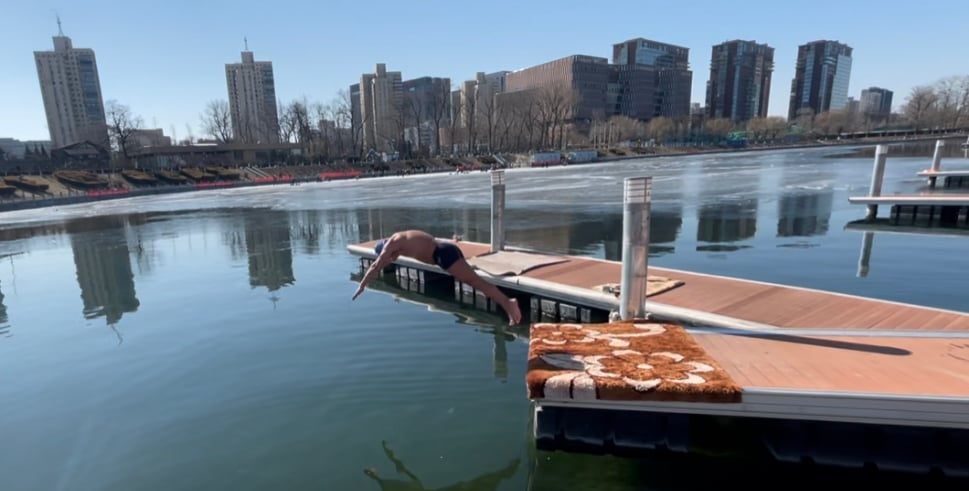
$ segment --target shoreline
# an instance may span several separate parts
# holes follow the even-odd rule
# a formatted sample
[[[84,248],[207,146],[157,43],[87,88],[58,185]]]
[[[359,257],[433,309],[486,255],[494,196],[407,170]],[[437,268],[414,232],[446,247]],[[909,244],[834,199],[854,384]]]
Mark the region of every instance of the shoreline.
[[[94,190],[79,190],[65,185],[52,175],[28,176],[42,181],[50,186],[51,191],[42,194],[32,193],[18,189],[19,198],[0,200],[0,214],[22,210],[71,205],[136,197],[218,189],[222,190],[260,186],[297,185],[301,183],[367,179],[382,177],[402,177],[457,172],[454,168],[425,168],[420,172],[404,172],[400,169],[383,170],[379,173],[365,167],[357,167],[351,171],[354,175],[323,177],[331,167],[320,165],[298,166],[311,174],[295,176],[283,173],[278,175],[260,176],[246,172],[239,180],[223,180],[139,187],[126,181],[119,172],[107,174],[109,181],[115,184],[115,188]],[[750,146],[741,148],[721,148],[693,149],[628,155],[612,155],[600,157],[593,161],[569,164],[581,166],[620,162],[629,160],[684,156],[729,154],[755,152],[844,147],[862,147],[886,144],[918,143],[943,139],[965,139],[966,134],[954,134],[902,139],[894,138],[873,139],[860,141],[853,140],[779,145]],[[509,169],[538,167],[534,166],[510,166]],[[272,168],[257,168],[263,173]],[[461,172],[481,172],[480,169]],[[292,169],[293,166],[274,169]]]

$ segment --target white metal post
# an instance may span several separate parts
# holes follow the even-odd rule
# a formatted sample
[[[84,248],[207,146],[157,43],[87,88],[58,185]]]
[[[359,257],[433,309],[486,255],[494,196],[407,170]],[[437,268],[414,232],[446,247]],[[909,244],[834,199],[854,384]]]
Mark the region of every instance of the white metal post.
[[[492,187],[491,248],[491,252],[503,251],[505,238],[504,221],[505,195],[504,170],[496,170],[491,172]]]
[[[882,186],[886,161],[887,159],[888,145],[877,145],[875,154],[874,165],[870,187],[869,197],[877,197],[881,195]],[[867,219],[873,219],[877,217],[877,204],[870,204],[867,208]]]
[[[651,194],[651,177],[625,178],[623,206],[624,206],[623,221],[622,272],[620,290],[620,319],[625,320],[644,318],[646,314],[645,307],[647,288],[647,280]]]
[[[934,173],[939,171],[941,167],[941,162],[944,145],[944,140],[940,139],[936,141],[931,170]],[[929,184],[932,188],[936,185],[937,177],[933,175],[929,177]]]

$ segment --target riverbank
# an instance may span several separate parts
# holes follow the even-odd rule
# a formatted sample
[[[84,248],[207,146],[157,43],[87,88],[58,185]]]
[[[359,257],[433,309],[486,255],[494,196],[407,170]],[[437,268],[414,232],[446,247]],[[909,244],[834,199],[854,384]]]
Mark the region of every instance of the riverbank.
[[[372,163],[280,166],[264,167],[245,167],[237,169],[239,177],[230,180],[214,177],[196,181],[189,178],[182,184],[162,184],[140,185],[133,183],[117,172],[99,173],[107,183],[103,188],[87,189],[72,186],[49,174],[23,175],[48,186],[44,193],[18,188],[13,194],[0,198],[0,212],[84,203],[103,200],[203,190],[270,185],[294,185],[306,182],[319,182],[331,180],[460,172],[486,171],[493,167],[529,167],[529,154],[501,154],[497,160],[493,157],[455,157]],[[948,140],[965,140],[966,134],[938,135],[915,138],[876,138],[860,140],[820,141],[810,143],[755,145],[738,148],[708,147],[682,147],[622,148],[600,151],[596,160],[575,165],[584,165],[663,157],[722,154],[834,147],[863,147],[850,153],[854,156],[867,156],[866,149],[876,144],[927,143],[942,138]]]

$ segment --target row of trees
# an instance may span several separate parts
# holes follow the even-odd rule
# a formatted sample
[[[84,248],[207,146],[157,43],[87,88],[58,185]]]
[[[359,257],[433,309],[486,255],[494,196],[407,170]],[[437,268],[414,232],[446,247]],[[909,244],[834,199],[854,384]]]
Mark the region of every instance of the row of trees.
[[[813,114],[804,111],[793,121],[774,116],[741,122],[721,119],[655,117],[645,122],[622,116],[594,115],[590,118],[577,120],[575,114],[582,101],[574,90],[560,85],[526,91],[495,94],[484,86],[452,98],[452,88],[446,84],[421,94],[406,92],[393,103],[392,111],[373,125],[366,114],[354,115],[350,93],[342,89],[328,102],[309,101],[306,97],[277,105],[278,142],[298,144],[309,160],[324,160],[365,157],[370,151],[406,151],[414,156],[433,156],[452,153],[513,152],[588,146],[607,147],[630,141],[651,141],[657,143],[709,143],[721,140],[734,131],[744,131],[755,140],[770,141],[796,134],[803,138],[816,138],[883,127],[948,129],[969,127],[969,75],[942,79],[932,84],[915,87],[904,101],[901,112],[882,119],[873,119],[868,115],[844,110]],[[120,158],[128,159],[134,149],[134,136],[143,126],[143,120],[117,101],[108,101],[105,112],[113,149]],[[234,141],[232,121],[228,101],[212,100],[200,115],[200,129],[208,139],[222,143]],[[193,143],[193,129],[187,125],[188,137],[179,143]],[[236,141],[254,144],[244,136]]]

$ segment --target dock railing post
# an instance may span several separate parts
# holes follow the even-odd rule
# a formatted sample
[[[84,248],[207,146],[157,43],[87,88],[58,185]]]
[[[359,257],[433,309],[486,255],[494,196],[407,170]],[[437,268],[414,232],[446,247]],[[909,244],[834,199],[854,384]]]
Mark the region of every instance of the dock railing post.
[[[622,271],[620,290],[620,310],[619,315],[622,320],[639,319],[644,318],[646,314],[645,307],[647,284],[651,191],[651,177],[640,177],[636,178],[626,178],[624,183],[623,216]]]
[[[491,172],[492,190],[492,203],[491,210],[492,214],[491,225],[491,252],[497,252],[503,250],[505,237],[504,220],[505,196],[504,170],[496,170]]]
[[[944,140],[940,139],[936,141],[931,168],[931,172],[935,173],[939,171],[941,166],[942,155],[944,146]],[[933,175],[929,177],[929,183],[930,187],[934,187],[936,184],[937,176]]]
[[[880,197],[884,175],[885,165],[887,158],[888,149],[887,145],[877,145],[875,153],[874,165],[869,193],[869,197]],[[867,214],[866,219],[871,220],[876,219],[878,206],[877,204],[869,204],[867,208]]]

